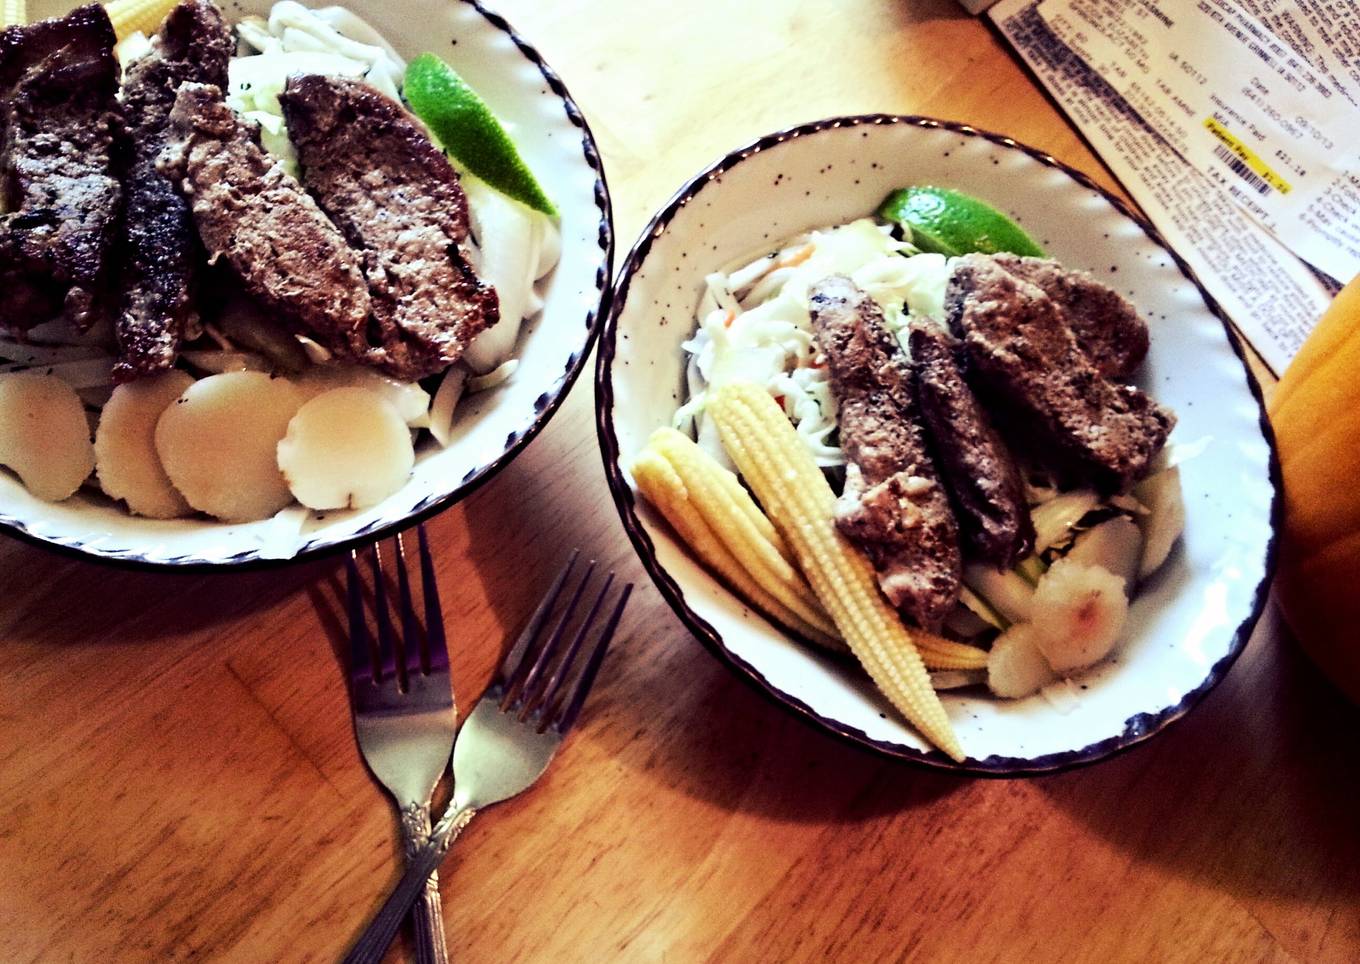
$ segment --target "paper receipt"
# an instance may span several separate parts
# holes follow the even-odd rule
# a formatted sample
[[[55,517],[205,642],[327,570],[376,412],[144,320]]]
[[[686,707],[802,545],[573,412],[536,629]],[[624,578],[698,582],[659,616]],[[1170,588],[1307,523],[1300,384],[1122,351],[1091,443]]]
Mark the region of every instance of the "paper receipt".
[[[1222,187],[1263,226],[1300,257],[1343,282],[1360,272],[1360,154],[1354,150],[1353,132],[1360,129],[1360,110],[1349,98],[1346,80],[1319,71],[1254,17],[1229,0],[1043,0],[1036,9],[1053,33],[1092,67],[1187,161]]]
[[[1258,19],[1278,37],[1295,50],[1316,70],[1327,75],[1335,87],[1353,103],[1360,105],[1360,5],[1351,0],[1239,0],[1240,9]]]
[[[988,12],[995,25],[1063,109],[1170,244],[1187,261],[1206,288],[1274,371],[1283,372],[1332,296],[1305,265],[1253,221],[1220,187],[1189,164],[1132,111],[1121,96],[1053,34],[1037,12],[1037,0],[1002,0]]]

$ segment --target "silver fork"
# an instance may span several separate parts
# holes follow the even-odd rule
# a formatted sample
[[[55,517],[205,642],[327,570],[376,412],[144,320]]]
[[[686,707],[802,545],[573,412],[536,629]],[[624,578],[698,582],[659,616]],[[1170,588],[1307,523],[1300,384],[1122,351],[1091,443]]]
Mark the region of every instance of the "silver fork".
[[[409,862],[427,842],[431,828],[430,804],[433,792],[449,761],[456,725],[456,711],[452,693],[444,627],[432,560],[423,524],[417,528],[427,654],[422,660],[419,623],[413,602],[402,534],[395,539],[400,638],[394,630],[381,547],[375,543],[370,551],[376,628],[376,664],[374,657],[374,637],[369,633],[357,551],[352,551],[346,565],[351,646],[349,677],[355,731],[359,750],[373,774],[392,796],[399,812],[404,852]],[[430,874],[412,912],[416,957],[419,964],[448,964],[437,877]]]
[[[633,585],[625,585],[584,660],[577,660],[603,609],[615,576],[611,572],[565,647],[569,626],[595,569],[592,562],[555,622],[551,634],[540,646],[538,642],[580,554],[574,552],[498,670],[497,676],[461,728],[453,753],[454,793],[448,809],[433,829],[428,843],[409,861],[404,876],[345,959],[346,964],[377,964],[392,941],[404,915],[465,826],[479,810],[521,793],[541,776],[577,718],[615,632]]]

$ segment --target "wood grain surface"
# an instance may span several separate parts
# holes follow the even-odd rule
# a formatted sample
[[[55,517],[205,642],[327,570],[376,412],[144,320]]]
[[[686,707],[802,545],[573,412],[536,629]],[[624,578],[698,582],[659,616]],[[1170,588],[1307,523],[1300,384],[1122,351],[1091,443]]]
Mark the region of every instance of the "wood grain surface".
[[[450,949],[457,961],[1352,961],[1360,959],[1359,714],[1305,663],[1269,614],[1237,666],[1193,714],[1144,746],[1091,768],[1031,781],[962,780],[886,762],[822,735],[760,698],[709,656],[670,613],[635,561],[603,482],[587,376],[543,435],[490,485],[433,521],[459,704],[468,708],[567,548],[578,544],[640,585],[580,729],[533,792],[479,816],[445,865],[442,881]],[[397,877],[396,821],[355,750],[338,656],[340,572],[332,561],[243,575],[155,575],[98,567],[5,539],[0,557],[0,961],[336,960]],[[987,27],[946,0],[717,1],[506,0],[498,6],[560,73],[591,122],[605,156],[621,247],[684,179],[723,152],[768,130],[832,114],[878,111],[928,114],[1005,132],[1117,186]]]

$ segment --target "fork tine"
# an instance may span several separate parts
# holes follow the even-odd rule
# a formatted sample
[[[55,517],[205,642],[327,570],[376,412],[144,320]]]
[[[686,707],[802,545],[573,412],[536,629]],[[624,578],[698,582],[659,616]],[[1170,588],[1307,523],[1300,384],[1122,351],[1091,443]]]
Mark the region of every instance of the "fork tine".
[[[387,594],[379,543],[374,543],[371,548],[371,567],[373,575],[379,656],[381,663],[381,673],[384,680],[391,678],[397,671],[397,663],[395,639],[387,602]]]
[[[508,680],[519,667],[531,645],[554,607],[562,589],[579,556],[579,549],[575,549],[572,553],[563,569],[561,570],[518,639],[502,661],[493,684],[508,691]]]
[[[361,578],[357,563],[357,550],[351,550],[346,560],[347,580],[347,603],[351,646],[349,670],[352,683],[371,683],[373,679],[372,644],[365,617]]]
[[[571,621],[595,569],[596,563],[592,560],[573,593],[569,601],[560,614],[551,634],[539,649],[533,662],[518,684],[518,701],[522,706],[521,716],[525,716],[542,703],[542,694],[538,687],[538,680],[545,669],[555,660],[568,625]],[[522,662],[511,680],[520,675],[523,668]]]
[[[554,727],[559,733],[564,734],[571,728],[578,716],[588,693],[592,686],[618,625],[634,585],[630,583],[625,585],[595,648],[577,680],[571,697],[565,708],[557,718]]]
[[[444,624],[434,567],[423,522],[417,526],[417,531],[425,615],[426,636],[428,647],[428,664],[431,672],[447,670],[449,665]]]
[[[564,678],[572,667],[586,635],[593,626],[603,603],[614,581],[615,574],[610,571],[587,614],[580,623],[574,636],[564,655],[558,661],[553,674],[541,689],[535,700],[543,711],[538,720],[549,718],[546,711],[554,705],[556,694]]]
[[[398,533],[395,538],[397,561],[399,605],[402,628],[402,641],[405,670],[408,679],[422,673],[422,664],[419,626],[413,603],[402,534]]]

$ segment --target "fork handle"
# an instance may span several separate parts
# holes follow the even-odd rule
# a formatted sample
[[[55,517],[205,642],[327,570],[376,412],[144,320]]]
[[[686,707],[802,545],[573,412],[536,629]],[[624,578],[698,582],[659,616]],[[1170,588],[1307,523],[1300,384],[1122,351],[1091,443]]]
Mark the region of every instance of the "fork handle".
[[[411,910],[415,941],[414,946],[417,964],[448,964],[448,959],[437,872],[429,874],[424,889]],[[408,862],[416,856],[428,840],[431,832],[430,812],[428,806],[415,803],[403,808],[401,815],[401,827],[405,855]]]
[[[394,939],[402,921],[408,911],[424,891],[428,880],[438,867],[452,844],[477,811],[474,807],[465,805],[445,814],[434,827],[426,844],[408,859],[406,869],[401,879],[344,960],[344,964],[378,964]]]

